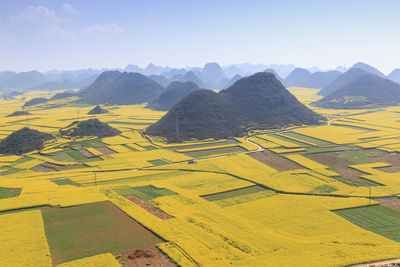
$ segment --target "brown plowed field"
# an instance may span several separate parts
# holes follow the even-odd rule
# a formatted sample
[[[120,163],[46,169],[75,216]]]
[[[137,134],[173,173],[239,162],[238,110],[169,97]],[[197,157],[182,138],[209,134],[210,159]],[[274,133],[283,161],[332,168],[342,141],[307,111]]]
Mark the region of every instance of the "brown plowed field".
[[[400,199],[397,197],[393,197],[389,198],[385,198],[373,199],[378,202],[382,205],[390,208],[396,210],[400,211]]]
[[[299,169],[304,169],[303,167],[285,158],[281,157],[273,152],[266,151],[264,152],[259,152],[249,153],[248,155],[261,162],[279,171],[283,171]]]
[[[365,174],[357,170],[349,168],[348,166],[353,164],[348,161],[335,156],[333,154],[329,153],[313,153],[315,154],[311,154],[303,155],[310,159],[314,161],[325,165],[329,167],[329,169],[339,174],[343,177],[352,180],[358,181],[362,181],[363,180],[359,177]]]
[[[158,209],[149,203],[145,201],[144,201],[137,197],[133,195],[129,195],[124,197],[126,198],[138,205],[144,209],[148,212],[154,215],[163,220],[166,220],[174,218],[174,217]]]

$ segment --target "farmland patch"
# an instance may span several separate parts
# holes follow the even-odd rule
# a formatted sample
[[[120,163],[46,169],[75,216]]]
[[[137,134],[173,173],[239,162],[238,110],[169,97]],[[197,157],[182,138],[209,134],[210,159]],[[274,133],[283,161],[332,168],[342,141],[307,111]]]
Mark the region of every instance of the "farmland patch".
[[[124,197],[126,198],[144,209],[148,212],[163,220],[166,220],[174,218],[174,217],[170,215],[155,207],[146,201],[143,200],[133,195],[128,195]]]
[[[346,209],[338,210],[334,210],[333,212],[356,225],[365,229],[376,233],[390,239],[395,241],[400,242],[400,212],[380,205],[374,205],[370,206],[366,206]]]
[[[266,151],[264,152],[259,152],[249,153],[248,155],[257,160],[279,171],[283,171],[299,169],[303,169],[305,168],[301,166],[296,163],[271,152]]]
[[[171,195],[175,195],[175,193],[165,188],[158,188],[151,185],[147,185],[149,186],[126,187],[118,188],[114,188],[114,191],[123,196],[133,195],[145,201],[149,201],[150,200],[158,197]]]
[[[318,139],[305,135],[289,131],[281,134],[283,135],[301,140],[311,143],[312,143],[318,146],[327,147],[333,146],[336,145],[332,143],[324,140]]]
[[[55,265],[74,260],[99,254],[110,252],[116,252],[132,248],[138,248],[147,246],[151,246],[164,241],[149,231],[109,202],[94,203],[64,208],[52,207],[45,207],[41,209],[45,227],[45,231],[49,245],[52,258]]]
[[[385,152],[379,150],[373,149],[362,149],[364,150],[343,151],[338,152],[334,152],[335,155],[340,158],[346,160],[350,162],[350,164],[360,164],[371,163],[376,162],[372,159],[381,156],[385,154]]]
[[[209,201],[216,201],[234,197],[251,194],[267,190],[263,188],[256,185],[252,185],[254,186],[245,187],[237,189],[222,192],[206,195],[202,195],[201,197]]]
[[[6,188],[0,187],[0,199],[15,197],[19,196],[22,190],[21,188]]]
[[[202,158],[214,156],[224,154],[232,154],[237,153],[246,152],[247,150],[239,146],[234,146],[234,147],[218,148],[212,149],[198,150],[190,152],[191,151],[183,153],[194,158]]]
[[[391,197],[387,198],[375,198],[374,201],[376,201],[380,203],[382,205],[398,211],[400,211],[400,198],[396,197]]]
[[[354,186],[363,186],[378,185],[372,181],[367,180],[360,177],[365,174],[355,169],[347,167],[352,164],[344,159],[337,156],[336,153],[314,153],[310,154],[303,155],[312,160],[325,165],[329,167],[329,169],[341,175],[341,177],[332,177],[343,183]]]
[[[57,178],[55,179],[51,179],[50,181],[56,184],[61,186],[64,185],[69,185],[78,186],[80,185],[74,182],[69,179],[65,178]]]

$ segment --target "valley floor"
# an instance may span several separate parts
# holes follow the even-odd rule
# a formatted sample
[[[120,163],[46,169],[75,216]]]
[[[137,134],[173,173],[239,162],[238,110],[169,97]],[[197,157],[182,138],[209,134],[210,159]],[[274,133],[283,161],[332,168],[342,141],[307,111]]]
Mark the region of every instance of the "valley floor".
[[[58,137],[47,142],[44,149],[19,156],[0,156],[0,257],[7,266],[142,266],[149,264],[157,266],[344,266],[400,258],[400,107],[358,110],[333,110],[312,108],[330,119],[328,124],[317,126],[305,126],[255,132],[246,137],[223,140],[208,140],[178,144],[168,144],[159,139],[142,135],[142,130],[159,119],[164,113],[144,109],[145,105],[127,106],[104,106],[110,113],[98,115],[86,115],[94,107],[74,103],[73,99],[56,100],[30,107],[28,111],[31,115],[4,117],[19,109],[25,101],[38,96],[47,96],[57,93],[40,91],[18,96],[13,100],[0,100],[0,139],[25,126],[54,134],[74,121],[96,117],[123,132],[120,136],[99,139],[94,137],[69,139]],[[317,90],[291,87],[291,92],[306,105],[318,99]]]

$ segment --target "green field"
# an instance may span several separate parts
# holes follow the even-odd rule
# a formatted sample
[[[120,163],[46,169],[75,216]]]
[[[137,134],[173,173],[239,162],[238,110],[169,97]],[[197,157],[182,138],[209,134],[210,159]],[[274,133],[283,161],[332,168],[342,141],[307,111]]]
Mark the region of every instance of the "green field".
[[[218,141],[212,142],[208,142],[200,143],[192,145],[184,145],[170,146],[166,148],[168,149],[187,149],[192,148],[205,147],[209,146],[218,145],[229,144],[238,143],[237,141],[233,139],[229,139],[229,140]]]
[[[308,193],[319,194],[325,194],[332,193],[338,190],[338,189],[332,186],[328,185],[323,185],[319,186],[315,188],[311,191]]]
[[[154,150],[158,148],[155,147],[150,145],[148,146],[141,146],[147,150]]]
[[[196,158],[202,158],[209,157],[215,155],[226,154],[235,153],[246,152],[247,150],[239,146],[236,146],[232,147],[227,147],[212,149],[201,150],[197,151],[187,152],[183,153],[191,157]]]
[[[230,198],[245,195],[251,194],[267,190],[263,188],[256,185],[251,186],[247,187],[227,191],[206,195],[200,196],[203,198],[209,201],[216,201]]]
[[[306,150],[308,153],[318,153],[329,152],[333,151],[333,149],[329,147],[310,147],[306,148]]]
[[[334,152],[335,155],[354,164],[361,164],[372,163],[377,162],[370,158],[383,155],[385,152],[377,150],[352,150],[350,151],[346,151]]]
[[[70,153],[69,152],[68,150],[63,150],[58,152],[52,153],[46,156],[48,157],[55,160],[60,161],[79,161],[79,159],[78,159]],[[78,152],[80,155],[79,151],[75,151]],[[76,150],[72,150],[70,151],[74,151]],[[83,157],[82,154],[81,156]]]
[[[72,143],[72,145],[83,148],[85,147],[94,148],[105,147],[106,145],[100,140],[102,139],[97,138],[96,139],[90,140],[86,140]]]
[[[75,183],[68,179],[64,178],[59,178],[61,179],[53,179],[49,180],[56,184],[59,185],[70,185],[79,186],[79,184]]]
[[[78,150],[69,150],[67,153],[73,158],[78,161],[86,160],[87,158],[81,154]]]
[[[52,207],[44,207],[41,209],[45,227],[45,231],[54,265],[94,255],[110,252],[116,252],[127,249],[151,246],[164,241],[149,231],[109,202],[99,202],[95,203],[64,208]]]
[[[150,200],[158,197],[171,195],[175,195],[175,193],[167,189],[163,188],[157,188],[153,186],[149,185],[149,186],[126,187],[120,188],[115,188],[114,191],[123,196],[132,195],[136,196],[141,199],[145,201],[149,201]]]
[[[0,187],[0,199],[15,197],[19,196],[22,190],[20,189],[22,188],[6,188]]]
[[[148,162],[156,166],[164,165],[170,163],[162,159],[157,159],[155,160],[149,160]]]
[[[283,135],[301,140],[315,144],[319,146],[327,147],[328,146],[332,146],[336,145],[332,143],[324,140],[318,139],[301,134],[293,132],[286,132],[281,134],[283,134]]]
[[[121,145],[128,149],[132,151],[136,151],[134,152],[138,151],[138,150],[132,147],[125,144],[123,144]]]
[[[371,205],[373,206],[368,206],[346,209],[338,210],[334,210],[333,212],[351,222],[365,229],[376,233],[392,240],[400,242],[400,212],[394,210],[380,205]]]

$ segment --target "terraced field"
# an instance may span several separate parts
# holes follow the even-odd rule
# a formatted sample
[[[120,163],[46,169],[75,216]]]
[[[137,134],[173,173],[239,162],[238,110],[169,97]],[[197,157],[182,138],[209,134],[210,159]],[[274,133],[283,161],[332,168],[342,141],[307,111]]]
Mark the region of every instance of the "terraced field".
[[[349,221],[369,231],[371,231],[395,241],[400,241],[400,212],[394,210],[380,205],[375,205],[371,206],[367,206],[332,211]]]
[[[54,264],[58,264],[82,258],[110,252],[116,252],[134,248],[140,248],[155,245],[164,241],[144,228],[121,211],[109,202],[100,202],[64,208],[46,207],[41,209],[46,233],[52,258]]]
[[[318,266],[323,262],[325,266],[343,266],[400,257],[398,198],[400,194],[400,123],[398,117],[400,106],[365,110],[333,110],[312,108],[329,118],[329,124],[317,126],[304,126],[250,133],[247,137],[219,140],[195,140],[178,144],[167,143],[162,139],[144,135],[142,130],[159,119],[165,113],[146,109],[145,105],[121,106],[103,106],[111,112],[98,115],[85,115],[93,106],[76,104],[74,99],[63,99],[29,107],[30,118],[5,117],[13,110],[19,110],[23,102],[37,96],[49,97],[57,92],[28,92],[11,100],[0,100],[0,138],[4,138],[14,131],[26,126],[53,134],[56,138],[46,143],[43,149],[18,156],[0,155],[0,257],[7,266],[117,266],[128,261],[127,255],[140,247],[153,252],[153,261],[184,266],[294,266]],[[122,132],[119,136],[100,138],[95,137],[63,138],[57,132],[73,121],[95,118],[112,125]],[[319,98],[313,89],[291,88],[292,92],[303,102],[307,104]]]

